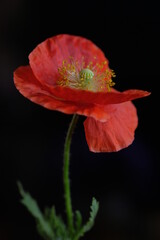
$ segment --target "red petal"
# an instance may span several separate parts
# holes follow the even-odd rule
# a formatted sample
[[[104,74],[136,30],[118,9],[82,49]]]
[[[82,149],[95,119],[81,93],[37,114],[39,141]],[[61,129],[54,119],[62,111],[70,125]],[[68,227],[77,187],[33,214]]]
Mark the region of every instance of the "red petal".
[[[93,104],[83,104],[80,102],[68,101],[64,101],[64,99],[55,97],[47,87],[42,85],[35,77],[30,67],[28,66],[24,66],[26,67],[19,67],[14,73],[14,81],[17,88],[21,93],[23,95],[27,98],[36,103],[41,105],[46,108],[53,110],[57,110],[68,114],[78,113],[77,114],[88,116],[91,116],[98,120],[102,121],[106,121],[107,120],[109,116],[105,109],[100,107]]]
[[[59,87],[50,87],[50,89],[54,95],[58,97],[68,101],[81,102],[81,104],[97,104],[101,105],[116,104],[124,102],[133,100],[135,99],[144,97],[150,95],[150,93],[146,91],[140,90],[129,90],[122,92],[114,91],[116,90],[109,92],[94,92],[82,90],[75,89],[71,88],[63,87],[57,86]]]
[[[96,57],[96,62],[101,62],[106,61],[106,59],[102,51],[94,44],[89,40],[81,37],[74,36],[62,34],[48,39],[43,42],[40,44],[33,50],[29,56],[30,64],[34,74],[39,81],[44,82],[50,85],[54,85],[56,82],[59,76],[58,69],[62,64],[63,60],[67,60],[71,56],[75,58],[75,60],[80,60],[81,62],[83,57],[85,57],[86,64],[91,61],[93,62],[95,61],[94,57]]]
[[[66,88],[59,87],[51,88],[46,85],[42,85],[35,77],[30,67],[26,66],[27,67],[20,67],[15,71],[14,76],[14,81],[17,88],[21,93],[23,95],[32,101],[45,107],[52,110],[58,110],[65,113],[71,114],[76,113],[78,114],[92,117],[104,123],[110,116],[111,109],[114,109],[112,105],[100,105],[99,102],[104,103],[104,94],[106,97],[106,103],[107,101],[107,96],[114,94],[115,95],[121,96],[121,100],[127,99],[124,93],[112,92],[114,93],[96,93],[85,91]],[[139,93],[139,97],[141,92],[143,96],[148,94],[147,92],[134,90]],[[135,96],[134,94],[126,96],[128,97]],[[133,90],[129,90],[131,93],[135,91]],[[108,98],[108,104],[109,102],[110,98]],[[111,99],[113,102],[113,97]]]
[[[138,124],[138,119],[135,106],[130,102],[126,102],[121,104],[113,105],[114,109],[111,113],[111,108],[110,111],[110,118],[104,123],[101,122],[94,119],[90,117],[87,118],[84,123],[86,139],[89,147],[90,151],[95,152],[109,152],[118,151],[128,146],[133,142],[134,138],[134,132]]]

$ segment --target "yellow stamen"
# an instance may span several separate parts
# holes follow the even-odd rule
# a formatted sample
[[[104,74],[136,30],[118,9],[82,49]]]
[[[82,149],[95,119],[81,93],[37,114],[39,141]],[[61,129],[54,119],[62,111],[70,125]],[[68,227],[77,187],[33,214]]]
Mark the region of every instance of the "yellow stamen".
[[[110,91],[112,86],[116,85],[115,84],[112,80],[112,78],[116,76],[113,70],[112,69],[111,71],[107,65],[107,61],[105,61],[100,64],[99,63],[95,64],[94,65],[92,61],[86,64],[83,57],[81,61],[79,61],[75,60],[72,56],[71,58],[70,56],[69,61],[64,60],[63,59],[62,66],[58,68],[58,70],[60,77],[57,83],[58,85],[63,86],[79,89],[82,89],[92,91]],[[93,58],[96,60],[96,57]]]

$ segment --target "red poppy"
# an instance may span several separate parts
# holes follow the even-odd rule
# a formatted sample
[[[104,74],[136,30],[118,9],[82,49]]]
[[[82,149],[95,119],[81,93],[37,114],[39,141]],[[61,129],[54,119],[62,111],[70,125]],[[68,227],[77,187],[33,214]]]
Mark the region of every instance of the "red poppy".
[[[119,92],[113,89],[114,82],[111,80],[115,75],[108,65],[108,61],[103,53],[97,46],[87,39],[80,37],[68,35],[59,35],[46,40],[37,46],[29,55],[29,66],[20,66],[14,73],[14,82],[18,90],[26,97],[32,101],[44,107],[53,110],[57,110],[69,114],[78,114],[88,116],[84,123],[85,132],[88,145],[91,151],[96,152],[108,152],[117,151],[130,145],[134,138],[134,132],[138,124],[138,120],[135,106],[132,104],[131,100],[149,95],[148,92],[140,90],[128,90],[123,92]]]

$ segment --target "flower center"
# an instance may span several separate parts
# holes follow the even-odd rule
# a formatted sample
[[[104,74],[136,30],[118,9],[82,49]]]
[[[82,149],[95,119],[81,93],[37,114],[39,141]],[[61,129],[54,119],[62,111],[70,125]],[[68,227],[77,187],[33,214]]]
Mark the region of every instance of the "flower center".
[[[60,76],[57,82],[57,84],[61,86],[73,88],[80,89],[97,92],[98,91],[106,91],[106,90],[110,91],[111,87],[115,85],[116,84],[112,81],[112,77],[116,76],[113,70],[109,69],[109,68],[106,61],[102,62],[101,64],[97,63],[93,64],[93,62],[89,62],[89,64],[86,64],[83,58],[80,62],[75,60],[73,57],[70,57],[69,61],[64,60],[62,63],[62,66],[58,68],[58,71]]]
[[[83,80],[87,81],[91,79],[92,79],[94,75],[93,71],[89,70],[91,69],[86,68],[84,69],[82,69],[79,74],[79,75],[82,81]]]

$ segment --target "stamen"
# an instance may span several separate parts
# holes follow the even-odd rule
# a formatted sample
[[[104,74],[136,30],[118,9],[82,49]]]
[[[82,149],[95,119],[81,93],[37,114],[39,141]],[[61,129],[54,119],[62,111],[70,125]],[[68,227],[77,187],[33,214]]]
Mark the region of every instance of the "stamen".
[[[69,61],[63,60],[62,65],[62,66],[58,68],[58,70],[60,77],[57,83],[58,85],[63,86],[79,89],[82,89],[92,91],[110,91],[112,86],[116,85],[115,84],[112,80],[113,79],[111,78],[116,76],[113,70],[110,70],[107,64],[107,61],[102,62],[101,64],[97,63],[98,64],[93,64],[93,62],[85,63],[84,58],[81,59],[81,61],[78,61],[71,57],[70,56]],[[94,60],[96,60],[96,57],[94,57]]]

